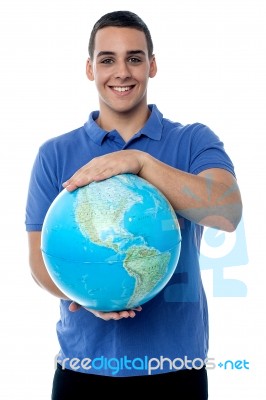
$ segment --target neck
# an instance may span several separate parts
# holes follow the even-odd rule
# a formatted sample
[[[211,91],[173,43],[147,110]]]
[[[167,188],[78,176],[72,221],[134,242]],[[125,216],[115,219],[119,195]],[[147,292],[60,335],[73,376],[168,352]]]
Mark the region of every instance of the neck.
[[[132,138],[145,124],[150,115],[150,111],[148,107],[144,107],[140,110],[132,110],[128,112],[119,112],[115,113],[109,110],[101,110],[98,118],[96,121],[99,126],[103,129],[107,131],[117,130],[121,136],[124,140],[126,142]]]

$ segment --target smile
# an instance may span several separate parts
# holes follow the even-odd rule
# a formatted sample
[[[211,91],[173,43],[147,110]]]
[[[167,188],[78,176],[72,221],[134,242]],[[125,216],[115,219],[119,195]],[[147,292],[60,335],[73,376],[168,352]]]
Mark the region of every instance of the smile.
[[[121,92],[125,92],[128,91],[134,87],[132,86],[123,87],[117,86],[117,87],[115,86],[111,88],[115,91]]]

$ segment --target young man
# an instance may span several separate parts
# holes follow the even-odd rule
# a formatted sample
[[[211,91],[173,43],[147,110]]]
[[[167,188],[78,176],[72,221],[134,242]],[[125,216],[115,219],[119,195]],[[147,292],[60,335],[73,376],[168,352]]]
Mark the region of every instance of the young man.
[[[139,393],[139,384],[144,383],[149,389],[164,384],[194,400],[208,398],[208,390],[206,369],[208,346],[208,316],[206,299],[200,275],[199,260],[199,249],[203,226],[215,227],[229,232],[235,230],[240,220],[242,210],[240,193],[234,174],[234,167],[220,140],[207,126],[197,123],[185,126],[165,119],[156,106],[147,104],[147,88],[149,79],[155,77],[157,69],[150,32],[145,24],[136,14],[126,11],[119,11],[105,14],[96,22],[91,33],[86,71],[88,79],[95,82],[99,95],[99,110],[91,113],[87,122],[80,128],[47,141],[40,148],[33,167],[29,188],[26,215],[26,227],[29,238],[29,254],[31,270],[34,280],[51,294],[61,299],[61,317],[57,325],[57,330],[60,347],[57,369],[54,378],[52,399],[81,399],[92,386],[97,385],[98,393],[109,388],[130,388],[131,393]],[[40,250],[42,223],[49,206],[63,188],[72,191],[81,186],[122,173],[136,173],[157,187],[170,201],[180,220],[182,239],[182,248],[175,274],[162,292],[143,306],[135,309],[109,313],[86,309],[68,299],[54,284],[47,273]]]

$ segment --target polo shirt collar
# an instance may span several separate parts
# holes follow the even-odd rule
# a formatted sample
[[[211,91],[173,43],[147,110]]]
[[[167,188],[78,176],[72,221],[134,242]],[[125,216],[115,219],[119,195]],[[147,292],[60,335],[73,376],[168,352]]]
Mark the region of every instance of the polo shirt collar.
[[[162,133],[163,126],[162,123],[163,116],[154,103],[148,106],[151,111],[151,113],[148,119],[142,129],[134,135],[134,138],[140,137],[142,135],[146,136],[153,140],[160,140]],[[101,145],[104,139],[108,134],[109,132],[102,129],[95,121],[99,115],[99,111],[93,111],[89,116],[88,121],[84,124],[84,128],[89,137],[98,145]]]

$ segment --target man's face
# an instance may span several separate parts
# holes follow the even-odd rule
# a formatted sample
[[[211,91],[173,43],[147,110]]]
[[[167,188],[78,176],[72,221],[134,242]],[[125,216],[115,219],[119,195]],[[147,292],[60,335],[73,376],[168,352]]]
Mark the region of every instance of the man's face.
[[[107,108],[115,112],[127,112],[147,104],[147,87],[149,78],[155,76],[156,72],[156,62],[154,56],[149,58],[145,34],[141,31],[130,28],[107,27],[98,31],[95,38],[95,46],[93,60],[88,60],[87,67],[87,75],[90,80],[94,80],[99,94],[100,106],[101,111]]]

